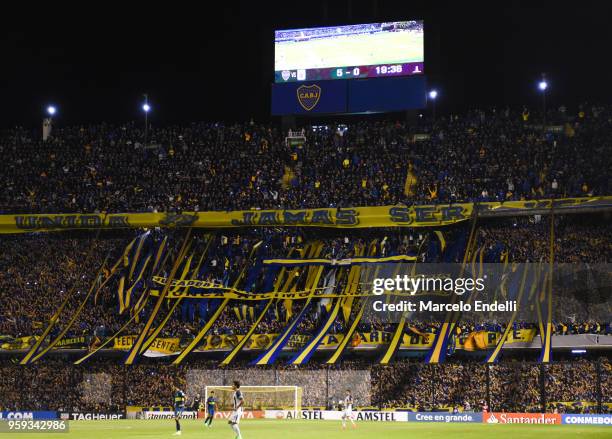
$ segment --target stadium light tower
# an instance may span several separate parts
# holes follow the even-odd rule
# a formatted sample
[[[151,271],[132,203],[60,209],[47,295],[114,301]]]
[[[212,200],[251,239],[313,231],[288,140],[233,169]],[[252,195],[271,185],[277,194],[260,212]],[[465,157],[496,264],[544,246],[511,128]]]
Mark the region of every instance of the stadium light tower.
[[[438,94],[437,90],[433,89],[434,90],[429,91],[428,96],[430,101],[431,99],[432,103],[432,107],[433,119],[435,123],[436,115],[436,100],[438,96]]]
[[[43,141],[47,141],[51,134],[53,121],[53,116],[57,113],[57,108],[53,105],[47,105],[46,111],[47,117],[43,117],[42,130],[42,135]]]
[[[538,88],[542,95],[542,103],[543,119],[543,123],[545,127],[546,121],[546,95],[549,85],[547,81],[544,72],[541,79],[538,84]]]
[[[148,114],[151,109],[151,106],[149,105],[148,98],[148,94],[144,94],[144,98],[145,98],[144,102],[142,106],[142,110],[143,110],[145,115],[144,144],[145,148],[147,146],[148,126]]]

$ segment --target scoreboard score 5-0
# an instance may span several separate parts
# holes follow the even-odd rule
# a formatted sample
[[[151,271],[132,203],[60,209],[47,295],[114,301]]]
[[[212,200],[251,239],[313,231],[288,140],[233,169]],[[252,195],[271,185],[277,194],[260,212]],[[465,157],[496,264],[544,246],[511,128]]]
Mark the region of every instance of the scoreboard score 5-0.
[[[406,64],[383,65],[342,68],[338,68],[330,72],[330,79],[341,79],[364,78],[386,76],[403,76],[422,73],[423,63],[404,63]]]

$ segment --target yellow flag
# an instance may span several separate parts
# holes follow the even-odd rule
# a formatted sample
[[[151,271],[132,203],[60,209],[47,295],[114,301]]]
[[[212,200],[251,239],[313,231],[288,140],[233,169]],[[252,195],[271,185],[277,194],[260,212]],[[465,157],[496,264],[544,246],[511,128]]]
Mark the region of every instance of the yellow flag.
[[[487,348],[487,337],[488,335],[486,331],[477,331],[475,332],[471,332],[466,339],[464,343],[464,349],[468,351],[482,350]]]
[[[414,196],[418,180],[414,172],[413,165],[409,162],[408,169],[404,189],[404,195],[409,196]]]
[[[285,189],[289,189],[290,186],[292,181],[295,177],[295,175],[293,171],[289,166],[285,166],[284,169],[284,173],[282,177],[282,187]]]

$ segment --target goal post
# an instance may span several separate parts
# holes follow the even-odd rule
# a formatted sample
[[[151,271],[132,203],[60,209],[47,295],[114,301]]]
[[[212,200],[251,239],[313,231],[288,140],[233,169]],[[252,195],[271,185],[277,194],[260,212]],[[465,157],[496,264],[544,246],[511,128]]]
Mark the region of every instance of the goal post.
[[[296,419],[301,410],[302,404],[302,388],[297,386],[253,386],[241,385],[240,390],[244,399],[243,406],[245,410],[253,410],[257,411],[270,410],[285,410],[294,412],[292,418]],[[223,411],[229,411],[233,410],[233,401],[232,399],[233,391],[231,386],[205,386],[204,405],[213,391],[216,402],[216,410]]]

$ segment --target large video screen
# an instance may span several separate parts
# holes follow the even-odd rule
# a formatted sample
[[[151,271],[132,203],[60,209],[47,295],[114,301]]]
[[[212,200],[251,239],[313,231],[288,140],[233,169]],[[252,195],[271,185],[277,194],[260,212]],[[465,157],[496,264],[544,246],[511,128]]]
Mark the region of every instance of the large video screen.
[[[275,31],[275,81],[279,83],[301,81],[379,77],[415,75],[423,73],[424,65],[424,46],[423,21],[400,21],[393,22],[313,28]]]

